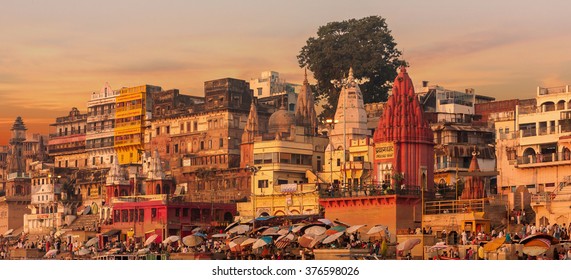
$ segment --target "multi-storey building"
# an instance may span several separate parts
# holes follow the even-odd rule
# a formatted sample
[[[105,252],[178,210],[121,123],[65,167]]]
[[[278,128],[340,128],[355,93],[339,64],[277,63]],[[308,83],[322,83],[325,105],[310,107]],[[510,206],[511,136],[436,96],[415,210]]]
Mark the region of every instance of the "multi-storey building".
[[[503,118],[495,117],[503,122],[501,126],[496,121],[496,129],[504,128],[496,140],[499,176],[498,182],[504,192],[514,192],[518,194],[514,199],[513,208],[525,210],[531,206],[535,210],[536,218],[535,222],[539,224],[556,223],[561,224],[571,222],[568,217],[569,207],[569,185],[571,185],[571,130],[571,86],[547,88],[538,87],[533,101],[521,100],[516,104],[513,117]],[[532,193],[531,201],[526,198],[526,193]]]
[[[420,89],[416,93],[422,106],[428,121],[434,134],[435,147],[434,182],[440,194],[444,194],[447,190],[454,191],[454,197],[459,184],[463,184],[464,175],[469,169],[473,152],[477,153],[478,164],[481,172],[493,172],[495,168],[494,144],[494,129],[481,120],[481,116],[475,113],[477,104],[486,104],[495,98],[476,94],[474,89],[467,89],[463,92],[448,89],[435,85],[430,85],[425,81]],[[489,173],[485,180],[488,190],[491,181],[495,178],[493,173]]]
[[[246,122],[252,98],[247,82],[230,78],[226,78],[205,82],[205,92],[204,103],[195,102],[188,107],[184,113],[169,116],[161,115],[153,119],[145,134],[146,149],[159,152],[167,174],[172,175],[181,190],[185,190],[186,197],[193,201],[224,201],[235,200],[248,195],[248,190],[246,186],[247,174],[240,167],[240,138]]]
[[[93,92],[90,99],[87,104],[88,109],[86,139],[87,167],[93,168],[110,167],[114,160],[117,160],[114,148],[115,109],[116,102],[116,98],[119,94],[118,90],[114,92],[107,82],[99,92]]]
[[[313,174],[322,167],[325,147],[329,141],[325,136],[317,135],[317,121],[312,94],[306,77],[304,84],[298,97],[295,115],[287,110],[284,103],[279,110],[273,113],[268,120],[268,133],[262,133],[258,129],[260,123],[257,112],[256,107],[252,105],[242,140],[242,164],[252,176],[251,185],[252,195],[250,201],[238,204],[238,210],[242,217],[257,217],[261,215],[277,215],[281,216],[296,215],[316,215],[320,213],[319,202],[319,183],[314,176],[313,180],[309,181],[307,174]]]
[[[115,108],[116,112],[115,119],[114,145],[118,158],[120,164],[133,164],[140,163],[141,157],[141,152],[144,148],[144,140],[143,136],[146,122],[151,120],[152,100],[152,94],[161,91],[161,87],[149,85],[144,85],[128,88],[121,88],[120,95],[116,97],[116,103]]]
[[[275,103],[276,97],[283,99],[284,94],[287,101],[286,109],[292,113],[296,108],[297,96],[301,90],[301,85],[286,82],[284,79],[281,79],[279,73],[274,71],[266,71],[261,73],[260,77],[258,78],[251,79],[249,84],[254,96],[260,100],[260,104]],[[275,106],[277,110],[280,106]]]
[[[50,125],[50,131],[51,129],[48,145],[48,151],[50,156],[54,157],[55,167],[72,168],[81,168],[87,166],[87,160],[85,150],[85,143],[87,114],[82,114],[78,109],[74,107],[67,116],[60,117],[56,118],[56,122]]]
[[[58,180],[59,178],[54,174],[50,174],[48,170],[44,172],[39,173],[32,178],[32,185],[31,202],[29,206],[31,213],[24,215],[24,232],[32,234],[41,234],[46,235],[51,232],[55,233],[58,228],[62,226],[63,218],[63,211],[58,211],[58,207],[59,195],[61,191],[61,186]]]

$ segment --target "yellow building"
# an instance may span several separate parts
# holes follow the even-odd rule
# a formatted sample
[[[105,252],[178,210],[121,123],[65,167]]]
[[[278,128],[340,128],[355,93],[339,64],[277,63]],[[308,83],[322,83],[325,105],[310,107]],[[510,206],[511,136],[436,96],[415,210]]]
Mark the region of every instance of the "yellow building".
[[[268,122],[268,133],[260,134],[257,128],[257,114],[255,109],[251,110],[247,125],[244,133],[249,136],[242,139],[249,139],[253,141],[243,141],[243,145],[251,145],[250,149],[243,148],[243,158],[248,159],[243,165],[251,175],[251,200],[237,205],[241,217],[248,218],[257,217],[263,215],[277,216],[304,215],[315,215],[320,213],[318,182],[313,178],[308,178],[307,173],[314,174],[323,164],[325,147],[328,142],[327,137],[316,135],[317,127],[313,99],[306,80],[297,101],[298,108],[295,115],[289,112],[283,104],[279,110],[272,114]]]
[[[143,85],[129,88],[122,88],[119,95],[116,99],[116,120],[114,136],[114,147],[117,153],[118,159],[120,164],[128,164],[140,162],[141,158],[140,151],[144,150],[144,139],[143,137],[145,122],[151,118],[152,102],[151,93],[161,91],[161,87],[148,85]]]

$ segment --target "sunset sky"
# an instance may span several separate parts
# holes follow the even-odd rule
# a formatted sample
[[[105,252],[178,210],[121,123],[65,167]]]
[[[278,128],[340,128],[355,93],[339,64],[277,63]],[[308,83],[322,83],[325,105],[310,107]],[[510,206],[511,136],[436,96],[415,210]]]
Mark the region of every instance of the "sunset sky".
[[[536,1],[471,1],[469,5],[461,1],[340,1],[324,0],[302,1],[83,1],[5,1],[1,4],[0,29],[0,96],[3,107],[0,111],[0,144],[6,144],[10,127],[17,116],[22,116],[30,132],[48,133],[48,123],[53,123],[56,117],[66,115],[73,106],[84,112],[92,91],[99,91],[106,81],[115,89],[143,84],[159,85],[165,89],[178,88],[184,94],[203,96],[203,81],[227,77],[249,80],[268,70],[278,71],[287,81],[300,83],[304,73],[298,66],[296,56],[309,37],[316,36],[317,28],[329,22],[376,15],[385,17],[399,48],[404,51],[404,57],[410,64],[409,73],[417,86],[423,80],[452,89],[474,88],[477,93],[502,99],[534,97],[537,86],[559,86],[571,83],[571,19],[571,4],[567,1],[549,1],[549,5]]]

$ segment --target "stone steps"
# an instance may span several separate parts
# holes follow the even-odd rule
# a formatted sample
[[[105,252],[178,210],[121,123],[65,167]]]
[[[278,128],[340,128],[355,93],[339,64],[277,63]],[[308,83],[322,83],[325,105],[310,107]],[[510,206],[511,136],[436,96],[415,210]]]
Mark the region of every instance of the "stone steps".
[[[91,214],[89,215],[81,215],[76,218],[67,228],[75,231],[79,230],[90,231],[97,231],[98,229],[99,219],[99,215],[95,214],[95,215]]]

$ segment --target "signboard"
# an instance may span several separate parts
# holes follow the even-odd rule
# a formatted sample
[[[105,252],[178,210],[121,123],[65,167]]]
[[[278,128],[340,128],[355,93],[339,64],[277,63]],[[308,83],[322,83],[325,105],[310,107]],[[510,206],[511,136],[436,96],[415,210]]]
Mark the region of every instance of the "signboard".
[[[293,184],[281,184],[280,187],[280,191],[283,193],[289,193],[296,192],[297,190],[297,184],[295,183],[291,183]]]
[[[375,146],[375,159],[389,159],[394,157],[394,143],[392,142],[384,142],[380,143],[376,143]]]

